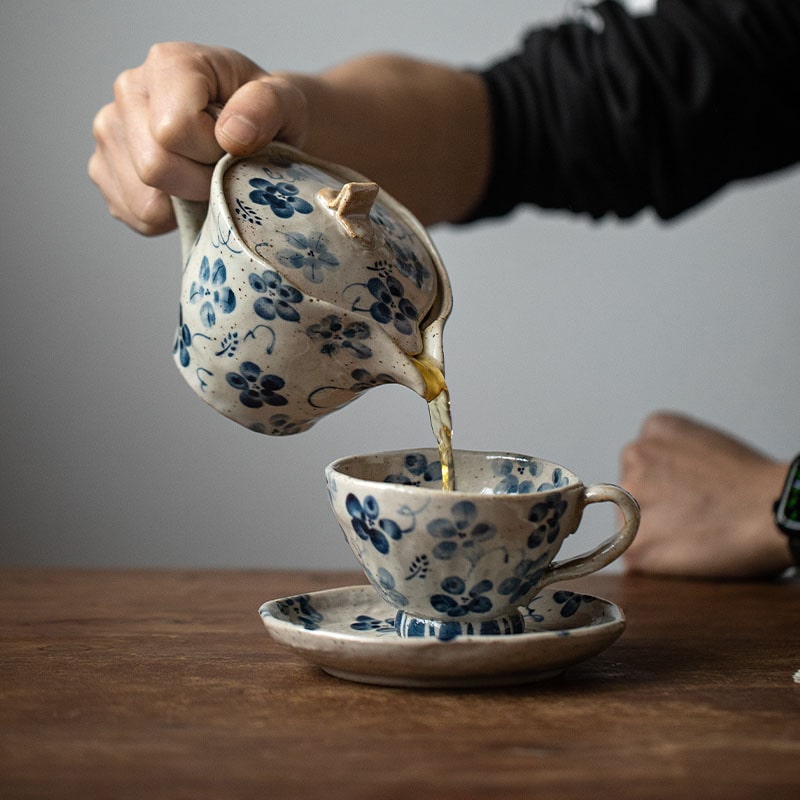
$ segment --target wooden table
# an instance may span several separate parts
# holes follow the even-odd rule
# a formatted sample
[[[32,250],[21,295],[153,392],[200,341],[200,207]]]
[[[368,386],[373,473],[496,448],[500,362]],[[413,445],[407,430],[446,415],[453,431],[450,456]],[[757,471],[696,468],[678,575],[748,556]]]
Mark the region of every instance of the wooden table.
[[[628,629],[611,648],[554,679],[517,688],[461,691],[392,689],[351,683],[328,676],[275,644],[265,632],[256,610],[266,599],[361,581],[356,574],[252,571],[120,571],[0,569],[0,798],[24,798],[148,798],[338,800],[413,798],[417,800],[620,798],[760,798],[800,798],[800,686],[792,677],[800,667],[800,583],[789,581],[768,584],[683,582],[601,574],[570,585],[616,602],[627,613]]]

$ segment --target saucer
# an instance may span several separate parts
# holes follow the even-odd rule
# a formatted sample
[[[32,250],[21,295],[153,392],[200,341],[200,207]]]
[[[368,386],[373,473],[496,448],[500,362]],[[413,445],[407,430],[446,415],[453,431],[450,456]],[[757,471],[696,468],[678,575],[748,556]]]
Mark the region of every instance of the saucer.
[[[557,675],[571,665],[600,653],[620,636],[626,624],[621,609],[607,600],[563,589],[545,589],[524,609],[525,632],[509,635],[461,636],[446,642],[433,639],[400,639],[393,628],[396,610],[382,600],[370,585],[357,585],[266,601],[258,611],[272,638],[331,675],[356,682],[387,686],[433,688],[464,688],[510,685],[537,681]]]

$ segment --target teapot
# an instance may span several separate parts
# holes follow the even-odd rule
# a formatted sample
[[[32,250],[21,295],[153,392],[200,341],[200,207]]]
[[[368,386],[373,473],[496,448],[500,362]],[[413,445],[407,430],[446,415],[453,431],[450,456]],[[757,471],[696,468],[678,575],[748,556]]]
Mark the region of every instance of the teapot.
[[[323,416],[351,402],[369,388],[388,383],[403,384],[428,400],[439,392],[429,376],[443,373],[442,329],[453,304],[449,280],[438,253],[419,220],[378,185],[346,167],[331,164],[276,141],[254,157],[223,156],[214,168],[209,203],[173,199],[183,255],[179,324],[173,352],[179,370],[194,392],[218,412],[257,433],[287,435],[305,431]]]

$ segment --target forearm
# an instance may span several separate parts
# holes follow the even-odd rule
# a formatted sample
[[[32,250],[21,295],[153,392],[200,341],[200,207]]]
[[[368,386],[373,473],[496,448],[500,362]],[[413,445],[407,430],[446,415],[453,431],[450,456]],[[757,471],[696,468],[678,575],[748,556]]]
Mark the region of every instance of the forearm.
[[[488,101],[482,79],[472,73],[399,56],[377,55],[354,59],[315,76],[280,73],[297,86],[307,99],[308,121],[304,149],[318,156],[350,166],[374,180],[412,210],[426,224],[443,221],[457,221],[466,216],[477,203],[484,190],[489,168],[489,126]]]
[[[523,203],[599,216],[611,213],[627,218],[648,207],[664,218],[674,217],[716,192],[729,182],[783,168],[800,160],[800,93],[796,78],[800,65],[800,4],[794,0],[663,0],[653,14],[631,15],[624,4],[609,1],[592,8],[599,24],[588,25],[578,21],[532,30],[521,50],[485,71],[494,122],[491,178],[474,217],[502,215]]]

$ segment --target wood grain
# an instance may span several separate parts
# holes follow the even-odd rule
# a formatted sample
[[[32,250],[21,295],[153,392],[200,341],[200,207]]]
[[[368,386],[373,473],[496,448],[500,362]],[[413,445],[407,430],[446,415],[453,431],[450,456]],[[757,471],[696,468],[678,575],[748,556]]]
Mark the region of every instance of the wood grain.
[[[800,797],[800,686],[792,680],[800,665],[800,583],[712,583],[660,580],[601,574],[569,585],[617,602],[629,618],[627,631],[609,650],[549,681],[517,688],[464,691],[390,689],[353,684],[329,676],[289,654],[269,639],[256,612],[261,602],[274,597],[363,581],[356,574],[261,571],[121,571],[0,569],[0,798],[194,798],[391,799],[545,798],[794,798]]]

